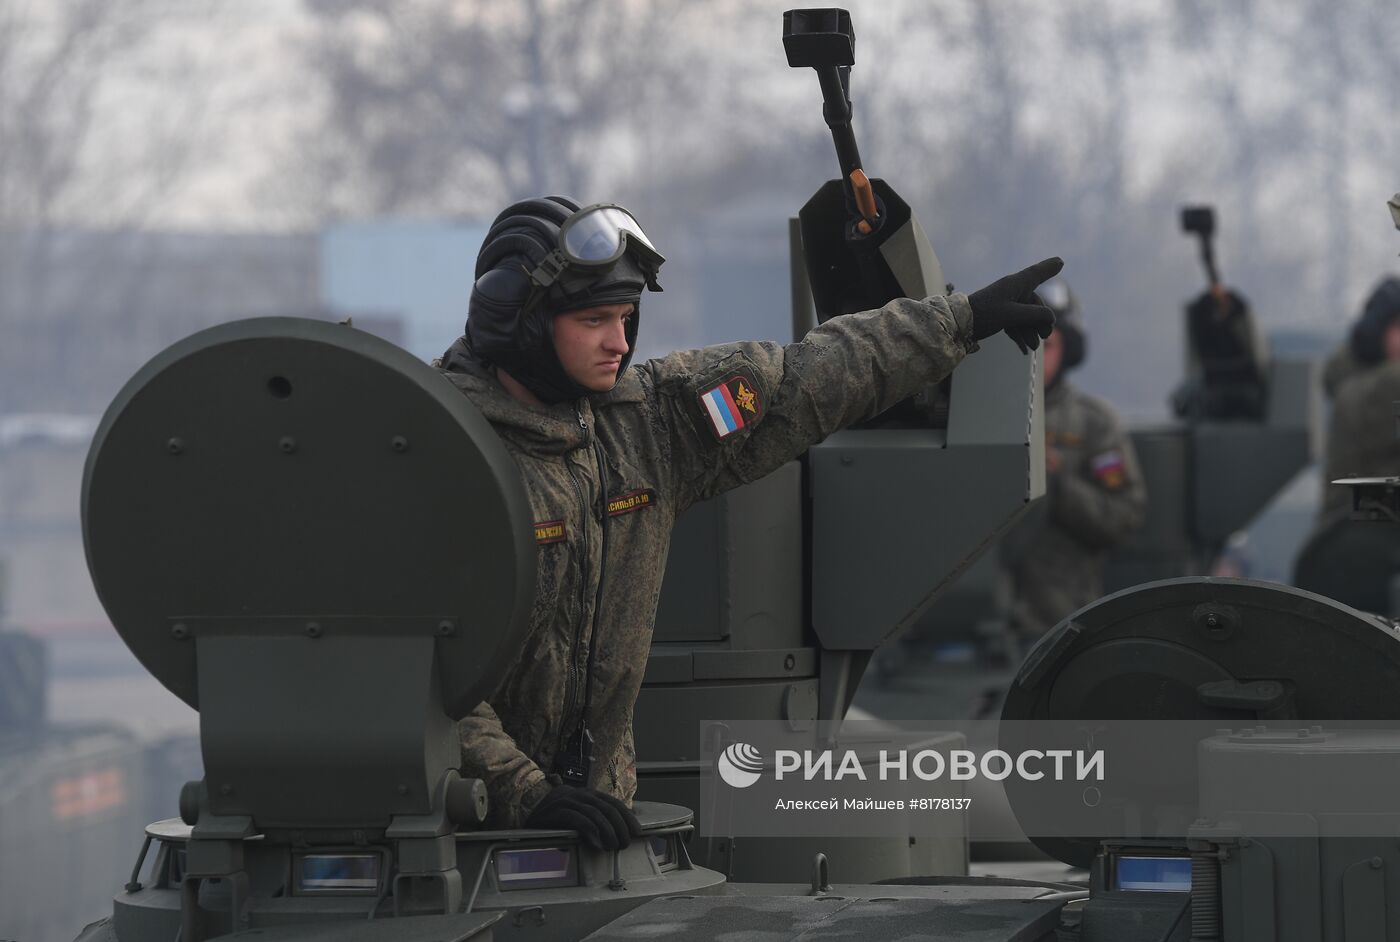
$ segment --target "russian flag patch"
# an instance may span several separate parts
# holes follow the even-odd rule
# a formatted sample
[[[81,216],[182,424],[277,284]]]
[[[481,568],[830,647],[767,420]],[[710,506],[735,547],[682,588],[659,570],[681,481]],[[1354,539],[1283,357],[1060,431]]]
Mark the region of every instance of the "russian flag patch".
[[[1105,487],[1112,490],[1120,489],[1125,483],[1125,461],[1121,452],[1115,449],[1100,454],[1091,459],[1091,469],[1096,479]]]
[[[705,390],[699,394],[699,403],[712,431],[721,440],[733,434],[761,416],[763,408],[757,385],[748,373],[740,372]]]

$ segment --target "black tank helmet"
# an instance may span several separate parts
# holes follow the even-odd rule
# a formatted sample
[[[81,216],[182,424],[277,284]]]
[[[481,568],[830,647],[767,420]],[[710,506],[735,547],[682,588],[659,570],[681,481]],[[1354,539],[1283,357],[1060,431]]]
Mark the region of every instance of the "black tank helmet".
[[[661,290],[655,276],[663,260],[625,208],[601,204],[582,209],[568,198],[553,196],[514,203],[497,216],[484,240],[477,259],[465,333],[466,344],[478,361],[501,367],[545,403],[579,398],[592,392],[569,377],[558,359],[553,340],[553,317],[566,311],[606,304],[631,303],[636,307],[626,326],[627,351],[618,372],[626,369],[635,350],[642,290]]]

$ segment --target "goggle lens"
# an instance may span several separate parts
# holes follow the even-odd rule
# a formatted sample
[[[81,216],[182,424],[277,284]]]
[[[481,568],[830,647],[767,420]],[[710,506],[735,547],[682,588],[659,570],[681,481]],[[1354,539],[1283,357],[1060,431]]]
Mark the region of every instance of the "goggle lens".
[[[588,210],[571,220],[567,231],[564,235],[564,252],[582,262],[603,262],[616,258],[621,252],[622,233],[627,232],[630,238],[636,238],[650,250],[656,251],[637,222],[631,215],[617,207],[600,207]]]

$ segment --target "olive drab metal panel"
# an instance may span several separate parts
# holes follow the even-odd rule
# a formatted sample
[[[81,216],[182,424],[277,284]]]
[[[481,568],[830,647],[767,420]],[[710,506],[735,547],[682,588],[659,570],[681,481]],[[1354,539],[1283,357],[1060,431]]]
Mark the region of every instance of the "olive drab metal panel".
[[[909,429],[850,430],[837,433],[810,451],[812,498],[812,607],[814,627],[824,647],[841,650],[871,650],[895,632],[913,623],[944,589],[1025,511],[1028,502],[1045,494],[1043,417],[1035,368],[1039,358],[1023,357],[1008,338],[996,337],[962,363],[953,376],[948,431]]]
[[[440,637],[444,701],[459,716],[479,702],[504,660],[512,658],[535,575],[527,503],[513,463],[477,410],[438,373],[395,346],[351,327],[295,318],[263,318],[226,324],[188,337],[152,359],[118,394],[98,427],[85,469],[82,510],[89,565],[101,599],[118,631],[146,667],[186,702],[197,707],[193,635],[226,633],[228,626],[191,619],[289,618],[301,634],[307,620],[348,615],[400,621],[400,630]],[[452,631],[436,636],[439,622],[452,622]]]
[[[654,643],[724,641],[727,648],[747,649],[795,647],[802,645],[803,588],[801,466],[793,461],[761,479],[689,508],[677,520],[657,613]]]

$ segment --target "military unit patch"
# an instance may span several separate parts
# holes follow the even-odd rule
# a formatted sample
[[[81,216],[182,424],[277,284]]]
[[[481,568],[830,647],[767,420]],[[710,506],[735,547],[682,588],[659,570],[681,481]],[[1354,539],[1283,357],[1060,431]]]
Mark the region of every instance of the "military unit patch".
[[[535,538],[538,545],[544,545],[562,542],[565,538],[565,530],[564,519],[554,520],[534,523]]]
[[[1094,476],[1104,487],[1113,490],[1121,488],[1125,482],[1125,462],[1122,454],[1117,448],[1098,455],[1091,459],[1091,469]]]
[[[763,415],[764,407],[757,385],[747,372],[738,372],[716,385],[700,393],[699,400],[703,412],[717,438],[721,440],[745,427]]]
[[[657,499],[656,492],[651,489],[637,489],[609,499],[607,503],[607,511],[610,516],[618,516],[655,505]]]

